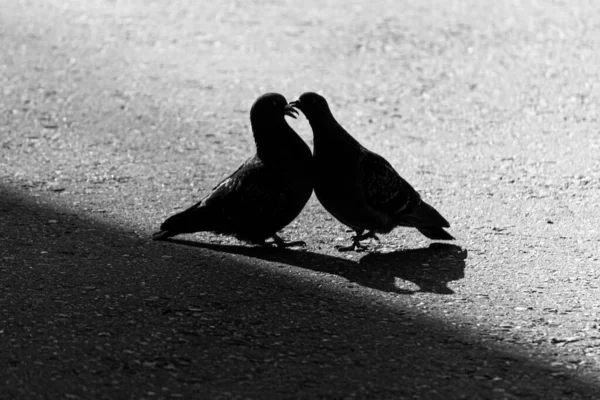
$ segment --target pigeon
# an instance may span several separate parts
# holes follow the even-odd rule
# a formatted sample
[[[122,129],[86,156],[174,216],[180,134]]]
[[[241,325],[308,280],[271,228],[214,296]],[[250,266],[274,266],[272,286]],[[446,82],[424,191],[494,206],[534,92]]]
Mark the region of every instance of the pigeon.
[[[314,139],[313,157],[314,161],[314,190],[317,197],[326,210],[342,223],[355,231],[351,246],[337,247],[341,251],[358,251],[366,249],[359,241],[369,238],[378,240],[377,233],[388,233],[398,226],[413,227],[430,239],[439,240],[450,240],[455,239],[443,229],[449,227],[448,221],[437,211],[423,200],[415,189],[397,173],[387,160],[364,147],[345,130],[336,120],[330,110],[326,99],[317,93],[308,92],[301,95],[299,99],[289,104],[300,110],[308,120],[313,131]]]
[[[160,227],[160,231],[153,235],[153,240],[163,240],[179,234],[206,231],[230,235],[247,242],[266,245],[265,239],[272,238],[275,246],[284,247],[304,245],[301,241],[287,243],[276,234],[295,219],[308,201],[313,192],[312,162],[312,154],[309,147],[287,123],[285,116],[296,118],[298,111],[289,105],[285,97],[277,93],[266,93],[259,97],[252,106],[250,112],[250,119],[257,152],[245,161],[236,171],[222,181],[207,195],[196,204],[185,210],[168,218]]]

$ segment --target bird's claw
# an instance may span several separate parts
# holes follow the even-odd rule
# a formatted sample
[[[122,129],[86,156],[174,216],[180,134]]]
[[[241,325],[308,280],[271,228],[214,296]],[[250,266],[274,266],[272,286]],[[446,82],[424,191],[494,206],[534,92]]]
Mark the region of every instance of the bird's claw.
[[[357,234],[352,237],[352,244],[348,246],[336,246],[336,249],[341,252],[354,251],[360,252],[368,250],[368,246],[360,244],[361,240],[369,239],[373,239],[377,241],[381,241],[380,240],[374,231],[369,231],[365,234],[357,232]]]

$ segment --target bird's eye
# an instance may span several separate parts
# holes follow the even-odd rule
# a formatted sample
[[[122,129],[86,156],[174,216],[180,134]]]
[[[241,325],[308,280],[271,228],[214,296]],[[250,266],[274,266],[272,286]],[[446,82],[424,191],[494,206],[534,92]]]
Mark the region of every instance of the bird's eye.
[[[277,107],[277,102],[273,101],[272,103],[273,107]]]

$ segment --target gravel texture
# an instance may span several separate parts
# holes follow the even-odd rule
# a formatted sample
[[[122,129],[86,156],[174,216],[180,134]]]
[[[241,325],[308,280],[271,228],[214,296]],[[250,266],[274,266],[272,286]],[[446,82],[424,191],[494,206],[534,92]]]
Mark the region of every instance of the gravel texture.
[[[600,95],[600,3],[585,1],[370,0],[366,1],[213,1],[5,0],[0,9],[0,399],[286,399],[591,399],[600,398],[600,266],[598,221],[600,217],[599,99]],[[252,247],[230,238],[207,234],[184,235],[166,244],[148,240],[164,218],[192,204],[254,151],[248,116],[250,104],[262,93],[276,90],[292,100],[309,89],[326,95],[337,119],[363,144],[382,155],[452,224],[453,244],[432,243],[414,231],[399,228],[365,253],[340,254],[333,248],[351,235],[313,199],[281,236],[308,242],[305,250],[277,250]],[[311,144],[310,126],[303,117],[290,123]]]

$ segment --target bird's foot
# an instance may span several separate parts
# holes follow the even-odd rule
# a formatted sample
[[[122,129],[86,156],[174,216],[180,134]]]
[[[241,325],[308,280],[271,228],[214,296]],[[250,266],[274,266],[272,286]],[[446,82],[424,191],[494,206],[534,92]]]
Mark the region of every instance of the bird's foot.
[[[379,239],[374,231],[369,231],[363,234],[364,233],[360,232],[356,232],[356,235],[352,237],[352,244],[348,246],[336,246],[336,249],[341,252],[354,251],[360,252],[368,250],[368,246],[359,243],[363,240],[368,239],[373,239],[379,241]]]
[[[360,252],[365,251],[369,248],[367,246],[360,243],[360,242],[364,237],[365,236],[360,233],[358,233],[354,236],[352,236],[352,243],[348,246],[336,246],[336,249],[340,252],[344,252],[353,251]]]
[[[304,247],[306,246],[306,242],[302,241],[298,241],[286,242],[281,238],[277,235],[273,235],[272,238],[273,240],[273,244],[278,248],[299,247]]]

